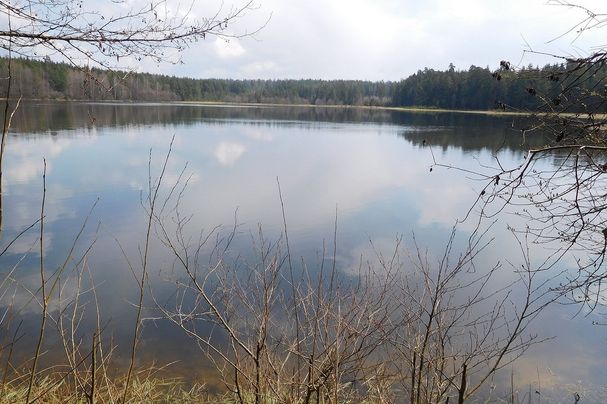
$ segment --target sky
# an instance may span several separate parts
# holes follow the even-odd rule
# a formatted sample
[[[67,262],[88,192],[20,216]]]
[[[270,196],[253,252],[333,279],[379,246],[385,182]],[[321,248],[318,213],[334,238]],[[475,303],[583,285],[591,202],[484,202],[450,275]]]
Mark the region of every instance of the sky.
[[[501,60],[508,60],[516,66],[541,65],[560,61],[548,56],[523,51],[530,50],[568,56],[583,56],[606,43],[605,28],[567,32],[589,16],[583,9],[555,4],[566,0],[85,0],[83,4],[93,13],[80,13],[78,20],[84,25],[96,16],[116,17],[129,10],[147,9],[151,1],[158,6],[156,10],[193,21],[222,16],[252,1],[253,5],[245,14],[232,21],[224,32],[235,37],[209,36],[190,45],[180,56],[182,64],[156,63],[150,60],[121,59],[118,68],[196,78],[297,79],[305,78],[326,79],[400,80],[426,67],[445,71],[452,62],[457,69],[467,69],[472,65],[495,68]],[[569,0],[598,13],[607,13],[607,0]],[[0,12],[0,25],[6,26],[6,16]],[[49,9],[60,9],[53,2]],[[45,50],[37,48],[39,58]],[[69,9],[69,0],[61,0]],[[60,52],[52,51],[55,58]]]
[[[256,9],[250,11],[230,29],[237,34],[263,27],[258,33],[250,37],[227,40],[210,37],[183,52],[181,65],[160,65],[155,69],[173,75],[201,78],[295,79],[303,78],[383,80],[400,80],[424,68],[447,69],[451,62],[459,69],[468,69],[470,65],[496,67],[503,58],[517,65],[541,64],[558,61],[553,58],[525,53],[525,49],[574,56],[587,55],[594,47],[603,45],[604,29],[589,30],[578,35],[574,31],[558,39],[587,16],[582,9],[551,5],[544,0],[258,0]],[[607,2],[603,0],[576,0],[577,4],[585,6],[598,13],[607,13]]]

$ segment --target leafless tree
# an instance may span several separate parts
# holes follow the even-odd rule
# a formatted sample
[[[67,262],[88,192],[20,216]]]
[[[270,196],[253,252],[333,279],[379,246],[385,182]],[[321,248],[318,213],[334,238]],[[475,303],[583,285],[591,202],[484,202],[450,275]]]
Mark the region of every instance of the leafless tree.
[[[193,240],[188,239],[185,227],[189,220],[174,209],[170,215],[176,219],[173,223],[166,223],[158,216],[157,228],[162,241],[175,258],[175,274],[185,274],[185,278],[177,278],[178,292],[170,302],[157,302],[165,317],[194,339],[217,367],[229,392],[240,402],[339,402],[350,396],[356,396],[362,388],[373,390],[375,399],[390,395],[390,389],[376,388],[385,379],[382,374],[382,348],[387,338],[397,328],[393,316],[399,304],[392,294],[390,284],[395,274],[387,273],[378,278],[361,267],[361,274],[352,280],[340,275],[333,259],[322,254],[319,268],[313,271],[304,264],[292,267],[285,238],[276,242],[267,241],[261,229],[254,239],[255,252],[250,260],[233,260],[228,253],[236,227],[225,237],[218,237],[216,228]]]
[[[82,1],[52,0],[16,0],[0,2],[0,14],[3,18],[0,24],[0,47],[15,54],[28,57],[45,57],[49,55],[57,55],[79,66],[92,63],[104,67],[114,67],[122,58],[133,57],[139,60],[148,56],[158,62],[170,60],[176,61],[174,51],[180,52],[195,41],[211,36],[217,36],[225,39],[252,35],[259,27],[251,31],[230,29],[231,25],[248,12],[257,7],[253,0],[248,0],[241,4],[224,10],[221,6],[211,16],[195,18],[196,2],[182,3],[163,0],[144,2],[111,1],[96,3]]]
[[[432,403],[453,400],[462,403],[481,391],[487,382],[499,377],[498,372],[511,364],[535,344],[543,342],[546,338],[529,332],[528,328],[553,299],[539,273],[541,269],[533,266],[525,239],[519,242],[521,256],[507,263],[514,269],[512,277],[503,277],[504,269],[499,261],[489,268],[478,267],[476,260],[490,242],[485,238],[486,233],[476,234],[469,240],[468,247],[454,252],[453,247],[456,234],[453,229],[442,256],[432,259],[417,246],[414,255],[404,266],[407,276],[400,279],[398,288],[403,311],[400,317],[402,322],[391,339],[393,364],[397,371],[399,387],[412,403]],[[394,265],[392,260],[380,260],[385,265]],[[490,397],[490,389],[484,389],[483,396]],[[501,282],[494,279],[502,273]]]
[[[508,61],[502,61],[494,76],[499,80],[520,80],[530,84],[523,89],[536,105],[528,110],[509,107],[506,98],[502,106],[521,115],[513,119],[513,136],[518,135],[523,146],[532,135],[546,139],[544,146],[527,149],[524,160],[515,166],[506,166],[496,153],[492,164],[468,173],[481,182],[477,200],[465,219],[477,218],[492,219],[505,212],[513,213],[524,219],[524,224],[515,230],[533,235],[529,242],[543,246],[550,254],[544,267],[569,265],[570,271],[558,281],[562,284],[555,289],[574,300],[594,307],[601,302],[600,290],[607,275],[605,260],[607,249],[607,126],[607,50],[604,44],[600,44],[583,55],[561,55],[545,53],[532,48],[526,49],[526,53],[552,57],[556,63],[550,68],[520,70]],[[603,29],[607,23],[607,14],[602,14],[565,0],[552,0],[547,4],[567,8],[584,16],[558,37],[573,35],[573,42],[587,31]],[[449,166],[435,161],[437,166]]]
[[[178,287],[169,300],[155,300],[164,317],[193,338],[215,366],[232,398],[243,403],[289,402],[312,403],[357,401],[430,403],[453,399],[463,402],[479,392],[502,368],[512,363],[532,345],[545,339],[525,332],[529,325],[551,301],[538,267],[533,268],[525,242],[520,242],[523,264],[512,262],[517,268],[511,281],[498,283],[493,279],[502,266],[498,263],[492,268],[476,268],[476,259],[490,241],[486,239],[487,233],[475,233],[461,253],[454,251],[455,230],[451,235],[443,255],[436,264],[416,245],[414,260],[403,261],[404,250],[398,238],[393,252],[387,256],[378,251],[375,256],[363,257],[354,269],[337,266],[335,236],[331,252],[324,243],[316,266],[302,260],[294,264],[291,259],[286,220],[282,237],[275,241],[268,240],[260,229],[252,239],[253,254],[239,250],[235,257],[230,251],[238,228],[236,224],[223,236],[219,228],[199,232],[191,228],[191,217],[183,214],[178,206],[188,181],[182,187],[168,189],[168,197],[176,204],[163,203],[155,215],[157,236],[174,258],[170,281]]]

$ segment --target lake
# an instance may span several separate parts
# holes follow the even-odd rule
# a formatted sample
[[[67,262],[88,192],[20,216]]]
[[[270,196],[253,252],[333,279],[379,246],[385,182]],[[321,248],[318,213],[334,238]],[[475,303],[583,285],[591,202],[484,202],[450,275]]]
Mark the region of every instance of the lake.
[[[181,218],[188,218],[182,230],[186,241],[211,233],[214,245],[223,246],[229,236],[229,257],[250,263],[260,235],[271,242],[282,238],[287,227],[290,254],[299,269],[304,261],[311,268],[328,255],[338,271],[350,275],[364,263],[393,251],[400,237],[403,251],[427,250],[432,263],[440,258],[457,220],[465,217],[485,184],[472,173],[494,163],[496,155],[504,165],[515,166],[523,160],[525,148],[543,144],[544,139],[532,137],[523,145],[519,131],[512,130],[512,121],[523,118],[472,114],[402,112],[376,109],[165,104],[136,104],[34,102],[22,104],[16,113],[4,156],[2,246],[40,218],[45,160],[46,166],[43,257],[48,278],[63,265],[86,219],[86,224],[54,292],[68,303],[83,289],[82,301],[92,306],[93,296],[86,285],[94,284],[101,318],[89,308],[76,333],[88,335],[98,322],[116,346],[115,359],[123,365],[127,362],[137,303],[137,280],[146,238],[148,190],[160,173],[171,143],[158,210],[175,183],[180,215],[166,205],[167,230],[173,235]],[[592,323],[604,321],[599,312],[579,314],[576,306],[554,305],[540,313],[526,333],[554,339],[531,347],[518,361],[504,370],[513,373],[524,396],[529,388],[570,403],[576,391],[590,401],[599,401],[607,378],[605,328]],[[193,380],[208,377],[211,364],[184,332],[168,323],[154,306],[174,299],[177,279],[175,261],[161,244],[163,230],[153,225],[139,362],[163,364],[177,360],[168,373]],[[0,259],[2,273],[11,275],[0,291],[3,312],[9,307],[19,308],[4,335],[12,335],[19,320],[23,320],[15,355],[26,359],[33,354],[40,308],[33,296],[39,296],[40,266],[39,226],[35,226],[14,242]],[[477,268],[490,268],[498,261],[505,263],[492,282],[506,285],[514,277],[512,268],[520,266],[521,255],[515,237],[506,228],[525,225],[517,216],[504,212],[490,228],[486,240],[494,239],[476,260]],[[473,216],[457,226],[454,250],[463,249],[476,224]],[[50,331],[44,346],[49,362],[63,354],[57,337]],[[72,306],[51,302],[51,313]],[[544,252],[538,247],[532,250],[539,261]],[[80,278],[72,266],[86,267]],[[434,166],[434,162],[454,167]]]

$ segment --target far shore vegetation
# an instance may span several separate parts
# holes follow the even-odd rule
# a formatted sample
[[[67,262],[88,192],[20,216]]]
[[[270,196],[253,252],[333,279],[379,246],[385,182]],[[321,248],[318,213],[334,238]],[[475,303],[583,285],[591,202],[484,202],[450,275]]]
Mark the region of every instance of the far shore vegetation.
[[[537,109],[543,101],[529,91],[550,95],[559,91],[558,81],[550,80],[558,71],[567,72],[567,64],[548,65],[541,68],[532,66],[513,71],[493,71],[488,67],[483,68],[474,66],[461,70],[450,64],[447,70],[439,71],[427,68],[399,81],[327,80],[310,79],[288,80],[253,80],[180,78],[171,76],[74,67],[65,63],[56,63],[48,59],[44,61],[13,57],[11,97],[21,97],[26,100],[153,101],[204,102],[217,103],[312,106],[356,106],[398,108],[414,111],[479,111],[494,113],[516,113]],[[6,76],[8,65],[8,58],[0,58],[0,73]],[[0,94],[7,94],[6,82],[1,82]],[[573,105],[568,112],[578,112]]]

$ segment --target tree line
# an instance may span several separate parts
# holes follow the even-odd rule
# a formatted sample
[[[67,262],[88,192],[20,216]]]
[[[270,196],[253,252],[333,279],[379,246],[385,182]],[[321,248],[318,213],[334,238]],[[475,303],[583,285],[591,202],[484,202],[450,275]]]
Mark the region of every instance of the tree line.
[[[483,110],[507,109],[533,110],[551,103],[556,107],[560,102],[559,96],[563,87],[572,83],[576,78],[564,73],[570,71],[569,63],[547,65],[541,68],[530,66],[514,70],[508,63],[495,70],[485,67],[472,66],[467,70],[459,70],[452,64],[444,71],[426,68],[400,81],[326,80],[313,79],[277,80],[196,79],[154,74],[109,70],[80,68],[64,63],[56,63],[47,58],[43,61],[22,58],[12,59],[12,84],[11,96],[29,99],[52,99],[138,101],[211,101],[327,105],[354,105]],[[595,80],[591,83],[585,80],[575,91],[585,92],[591,103],[593,97],[601,99],[603,88],[597,89]],[[0,58],[0,75],[8,77],[8,58]],[[1,80],[0,92],[6,95],[8,80]],[[598,78],[606,76],[607,68],[594,73]],[[569,83],[559,80],[565,76]],[[572,104],[570,108],[581,108]]]
[[[42,61],[27,59],[13,59],[11,68],[13,83],[11,95],[15,97],[21,96],[27,99],[116,100],[159,101],[217,101],[263,103],[267,102],[299,104],[389,105],[391,83],[347,80],[253,80],[180,78],[166,75],[83,68],[76,68],[65,63],[55,63],[49,59]],[[7,78],[8,59],[0,58],[0,72]],[[0,85],[1,94],[6,94],[7,83],[5,79]]]
[[[532,65],[516,69],[508,62],[502,61],[497,70],[472,66],[467,70],[456,70],[452,63],[446,71],[438,71],[426,68],[393,85],[391,91],[392,96],[391,103],[396,106],[420,106],[449,109],[479,110],[500,109],[528,110],[532,111],[545,110],[564,112],[579,112],[585,110],[585,105],[568,102],[571,98],[579,99],[584,97],[586,104],[602,103],[605,89],[597,84],[602,82],[607,75],[607,68],[600,66],[590,73],[592,79],[587,79],[589,72],[576,69],[578,62],[574,60],[568,60],[562,63],[550,64],[540,68]],[[601,110],[605,111],[605,106],[601,106]],[[568,111],[562,111],[565,106]]]

